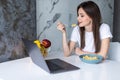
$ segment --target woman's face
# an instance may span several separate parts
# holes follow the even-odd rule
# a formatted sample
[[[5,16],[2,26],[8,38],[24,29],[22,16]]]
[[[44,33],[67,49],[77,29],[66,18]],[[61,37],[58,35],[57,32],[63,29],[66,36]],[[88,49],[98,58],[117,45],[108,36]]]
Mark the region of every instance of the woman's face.
[[[85,27],[93,25],[92,24],[92,20],[86,13],[82,8],[79,8],[78,13],[78,18],[77,16],[78,24],[80,27]]]

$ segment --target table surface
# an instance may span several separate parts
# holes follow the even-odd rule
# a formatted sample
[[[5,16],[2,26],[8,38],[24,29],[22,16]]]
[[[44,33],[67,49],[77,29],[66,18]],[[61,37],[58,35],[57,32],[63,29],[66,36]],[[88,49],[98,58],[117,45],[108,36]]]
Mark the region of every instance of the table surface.
[[[76,55],[72,55],[68,57],[63,57],[63,55],[57,55],[59,54],[63,54],[60,52],[55,55],[56,52],[52,52],[54,53],[50,53],[46,59],[57,58],[59,58],[72,64],[81,68],[78,70],[65,72],[54,74],[52,74],[48,73],[33,63],[30,57],[28,57],[20,59],[15,60],[2,63],[0,63],[0,80],[116,80],[120,79],[120,62],[110,60],[106,60],[103,62],[99,64],[88,64],[83,62],[78,58],[80,57]]]

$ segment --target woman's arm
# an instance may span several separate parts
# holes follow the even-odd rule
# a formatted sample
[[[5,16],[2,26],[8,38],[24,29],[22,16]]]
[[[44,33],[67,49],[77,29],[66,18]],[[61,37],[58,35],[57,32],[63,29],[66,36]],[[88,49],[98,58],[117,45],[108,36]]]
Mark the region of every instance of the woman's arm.
[[[108,52],[110,42],[110,38],[106,38],[101,41],[101,45],[100,52],[96,53],[104,57],[105,60]]]
[[[63,46],[64,56],[69,56],[71,53],[75,45],[75,42],[70,41],[69,43],[67,42],[66,33],[63,33]]]
[[[67,34],[66,33],[65,26],[60,22],[58,22],[57,25],[57,29],[61,31],[62,32],[63,40],[62,38],[63,44],[63,48],[64,54],[65,56],[69,56],[74,48],[75,46],[75,42],[70,41],[68,45],[67,38]]]

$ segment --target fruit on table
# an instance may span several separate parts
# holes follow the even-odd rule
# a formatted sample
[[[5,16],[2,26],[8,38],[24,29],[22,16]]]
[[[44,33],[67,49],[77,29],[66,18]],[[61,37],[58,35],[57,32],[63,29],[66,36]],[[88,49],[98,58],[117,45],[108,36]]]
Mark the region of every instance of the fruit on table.
[[[41,48],[41,44],[40,46],[41,42],[39,40],[35,40],[34,43],[38,46],[36,47]]]
[[[51,42],[47,39],[43,39],[41,43],[40,40],[35,40],[34,42],[40,50],[43,56],[46,57],[48,55],[47,48],[51,46]]]
[[[42,45],[46,48],[50,47],[51,46],[51,42],[47,39],[43,39],[41,43],[41,45]]]
[[[42,44],[40,50],[44,58],[45,57],[49,54],[48,53],[47,50]]]

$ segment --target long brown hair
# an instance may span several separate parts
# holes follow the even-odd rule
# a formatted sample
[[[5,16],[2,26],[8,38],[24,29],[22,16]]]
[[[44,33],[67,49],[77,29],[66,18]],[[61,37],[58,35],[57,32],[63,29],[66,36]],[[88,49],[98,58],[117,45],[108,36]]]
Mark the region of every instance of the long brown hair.
[[[92,28],[94,39],[95,48],[95,52],[99,52],[100,50],[100,48],[101,44],[100,46],[101,42],[100,39],[99,28],[101,24],[101,14],[99,8],[96,3],[95,3],[92,1],[88,1],[84,2],[79,5],[78,4],[77,11],[77,16],[78,14],[78,10],[81,8],[85,11],[88,16],[92,19]],[[80,33],[81,37],[80,35],[81,39],[81,48],[82,50],[85,46],[85,27],[80,27]]]

